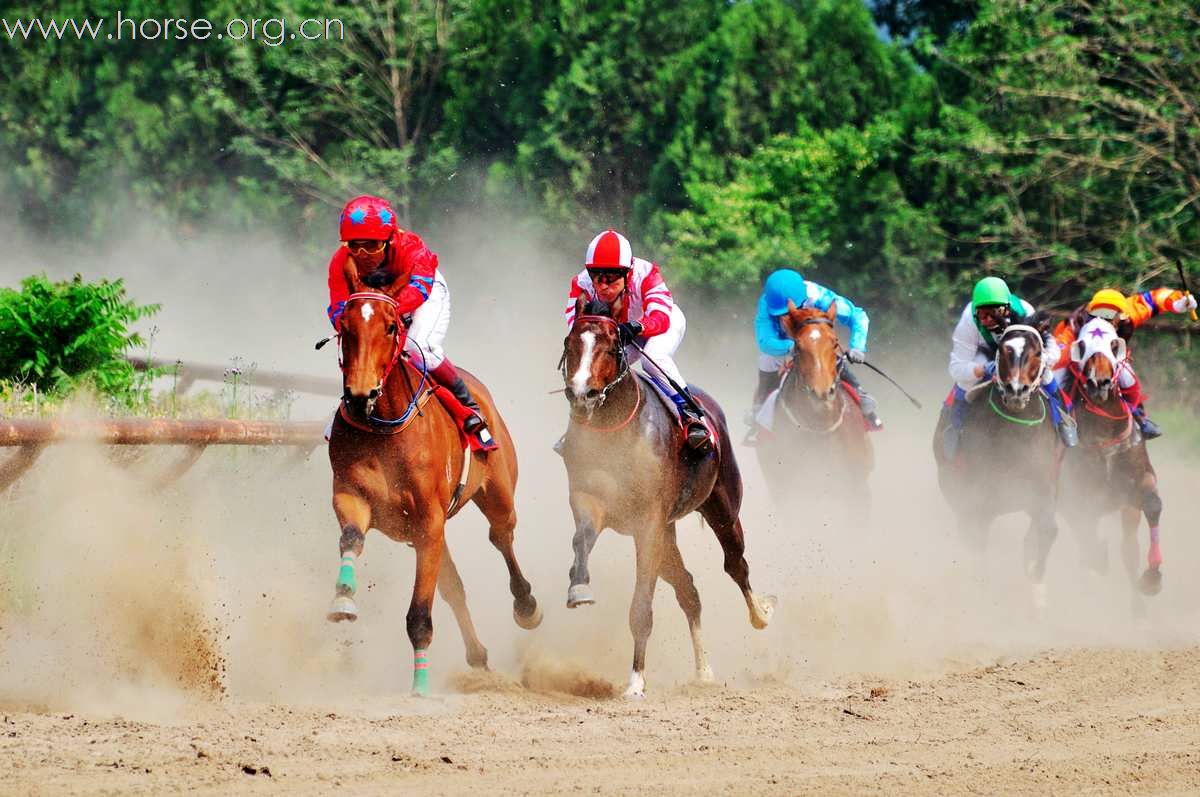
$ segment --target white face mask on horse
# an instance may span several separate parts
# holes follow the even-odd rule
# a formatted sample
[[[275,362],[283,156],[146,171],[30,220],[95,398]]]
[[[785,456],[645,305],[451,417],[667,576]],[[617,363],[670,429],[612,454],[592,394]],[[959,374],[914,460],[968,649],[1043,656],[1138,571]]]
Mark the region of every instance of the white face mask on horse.
[[[1090,320],[1081,328],[1070,350],[1072,363],[1081,368],[1095,354],[1099,354],[1109,361],[1115,373],[1127,355],[1127,344],[1117,333],[1112,323],[1099,317]]]

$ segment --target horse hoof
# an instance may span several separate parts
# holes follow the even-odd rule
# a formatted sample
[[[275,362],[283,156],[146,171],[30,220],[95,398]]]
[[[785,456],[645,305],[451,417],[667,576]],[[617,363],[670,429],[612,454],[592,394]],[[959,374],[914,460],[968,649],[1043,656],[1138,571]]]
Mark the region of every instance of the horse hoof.
[[[715,676],[711,666],[705,666],[705,667],[697,671],[695,677],[695,682],[702,684],[710,684],[715,682]]]
[[[1034,583],[1032,586],[1032,593],[1031,597],[1033,608],[1039,613],[1045,610],[1047,603],[1047,586],[1043,583]]]
[[[334,622],[348,621],[353,622],[357,620],[358,616],[357,608],[354,602],[349,596],[339,595],[333,599],[327,615],[327,620]]]
[[[533,611],[523,616],[520,614],[515,605],[513,613],[514,619],[517,625],[523,629],[527,630],[531,630],[539,627],[543,619],[543,613],[539,605],[535,601]]]
[[[752,625],[756,630],[761,630],[766,628],[778,604],[778,600],[776,596],[767,595],[762,597],[754,596],[752,600],[753,604],[750,619]]]
[[[570,586],[568,591],[567,604],[567,608],[576,608],[583,605],[590,605],[595,603],[595,599],[589,584],[575,584]]]
[[[637,671],[632,671],[630,677],[629,684],[624,693],[624,698],[628,700],[634,700],[639,701],[645,699],[645,681],[643,676]]]
[[[1147,569],[1143,574],[1139,580],[1139,589],[1142,594],[1149,596],[1157,595],[1161,592],[1162,586],[1162,575],[1161,570],[1155,569]]]

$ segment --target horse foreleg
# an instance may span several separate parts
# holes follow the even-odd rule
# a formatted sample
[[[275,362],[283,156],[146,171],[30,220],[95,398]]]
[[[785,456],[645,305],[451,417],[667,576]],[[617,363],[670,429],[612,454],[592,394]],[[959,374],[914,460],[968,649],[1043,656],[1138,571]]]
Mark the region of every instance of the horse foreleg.
[[[766,627],[777,604],[775,596],[757,596],[752,590],[749,579],[749,568],[744,556],[745,547],[744,532],[740,519],[732,509],[731,504],[718,484],[711,497],[698,509],[716,535],[724,553],[724,570],[734,581],[741,591],[746,602],[752,627],[760,630]]]
[[[1141,508],[1149,524],[1149,549],[1147,559],[1147,569],[1140,580],[1140,587],[1143,592],[1150,595],[1157,594],[1161,589],[1162,582],[1161,567],[1163,560],[1160,544],[1160,523],[1162,508],[1162,501],[1157,489],[1157,480],[1153,471],[1147,471],[1143,476],[1140,486]]]
[[[478,638],[466,601],[465,591],[461,578],[448,548],[444,545],[443,557],[437,580],[438,590],[453,612],[463,638],[468,666],[487,670],[487,650]]]
[[[674,588],[677,600],[687,619],[692,640],[694,655],[696,679],[703,682],[711,682],[714,678],[707,656],[701,635],[701,602],[691,574],[686,568],[677,544],[675,523],[670,523],[664,538],[660,577]]]
[[[413,540],[416,553],[416,571],[411,602],[406,618],[407,632],[414,651],[414,665],[412,691],[414,695],[425,696],[429,695],[428,658],[428,649],[432,639],[433,631],[431,614],[432,602],[439,575],[444,549],[444,529],[440,522],[435,529],[427,527],[424,533]]]
[[[628,698],[644,698],[645,680],[644,676],[646,647],[653,625],[653,598],[662,563],[664,530],[661,519],[655,519],[637,532],[635,537],[636,559],[636,580],[629,615],[630,628],[634,639],[634,651],[632,668],[628,687],[624,695]]]
[[[341,530],[339,549],[341,560],[335,591],[335,596],[327,613],[327,619],[334,622],[356,620],[358,615],[357,608],[353,598],[357,589],[356,568],[358,559],[363,552],[366,531],[370,523],[370,506],[364,498],[356,493],[339,492],[334,495],[333,505]]]
[[[536,628],[542,623],[543,615],[532,593],[532,587],[523,574],[515,556],[513,545],[516,518],[511,489],[503,490],[490,483],[474,500],[489,522],[489,540],[501,554],[508,570],[510,591],[514,599],[513,606],[514,621],[521,627],[528,630]]]
[[[574,560],[569,572],[570,582],[566,607],[571,608],[596,603],[590,585],[590,577],[588,566],[590,554],[603,527],[603,512],[600,502],[589,496],[579,495],[572,495],[571,502],[575,525],[575,531],[572,542],[574,554]]]
[[[1045,570],[1049,552],[1057,536],[1058,530],[1053,504],[1052,503],[1032,511],[1030,526],[1025,539],[1024,547],[1026,572],[1032,583],[1032,599],[1035,610],[1042,611],[1046,605]]]

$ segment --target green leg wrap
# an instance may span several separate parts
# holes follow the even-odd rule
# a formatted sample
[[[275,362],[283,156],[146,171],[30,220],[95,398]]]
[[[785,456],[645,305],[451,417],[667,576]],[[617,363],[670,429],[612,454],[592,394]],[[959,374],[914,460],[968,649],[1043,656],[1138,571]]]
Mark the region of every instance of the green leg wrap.
[[[339,571],[336,588],[339,593],[346,592],[352,596],[356,593],[357,585],[355,568],[354,564],[355,558],[351,555],[347,554],[342,557],[342,564]]]
[[[429,696],[428,655],[428,650],[416,650],[414,653],[414,666],[412,691],[414,695],[424,697]]]

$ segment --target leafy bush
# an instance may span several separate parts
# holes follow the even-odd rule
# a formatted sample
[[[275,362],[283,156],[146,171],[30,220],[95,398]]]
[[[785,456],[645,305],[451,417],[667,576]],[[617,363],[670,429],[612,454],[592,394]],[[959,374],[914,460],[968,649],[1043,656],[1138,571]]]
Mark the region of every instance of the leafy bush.
[[[0,380],[36,384],[41,393],[62,396],[81,384],[89,384],[100,394],[127,404],[136,403],[144,392],[147,382],[124,358],[127,349],[143,345],[142,337],[129,331],[129,325],[158,311],[159,305],[138,305],[126,297],[123,281],[87,283],[78,274],[70,281],[53,282],[44,276],[33,276],[22,281],[20,291],[0,288]]]

